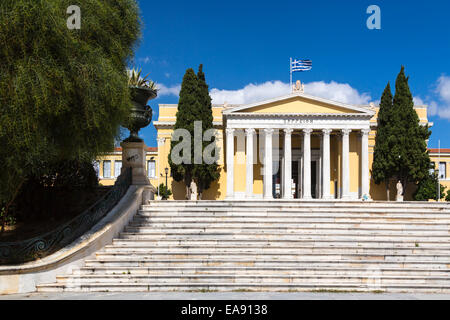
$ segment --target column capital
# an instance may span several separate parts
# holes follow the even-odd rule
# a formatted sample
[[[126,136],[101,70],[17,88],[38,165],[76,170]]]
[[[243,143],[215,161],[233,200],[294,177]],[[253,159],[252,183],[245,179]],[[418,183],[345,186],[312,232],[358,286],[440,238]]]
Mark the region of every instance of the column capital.
[[[263,128],[264,133],[267,135],[272,135],[274,133],[274,129],[265,128],[264,130]]]
[[[309,128],[307,129],[303,129],[303,133],[306,135],[310,135],[313,131],[314,130]]]
[[[232,128],[227,128],[226,130],[226,134],[229,135],[234,135],[234,133],[236,129]]]
[[[361,131],[361,135],[365,136],[369,135],[369,134],[371,130],[369,129],[362,129]]]
[[[348,135],[353,131],[350,129],[342,129],[341,132],[343,135]]]
[[[290,128],[285,128],[287,129],[284,129],[285,134],[287,135],[291,135],[293,133],[294,129]]]
[[[322,131],[324,135],[330,135],[333,130],[331,129],[323,129]]]
[[[255,134],[256,132],[256,130],[252,128],[247,128],[249,129],[245,129],[246,136],[251,136]]]

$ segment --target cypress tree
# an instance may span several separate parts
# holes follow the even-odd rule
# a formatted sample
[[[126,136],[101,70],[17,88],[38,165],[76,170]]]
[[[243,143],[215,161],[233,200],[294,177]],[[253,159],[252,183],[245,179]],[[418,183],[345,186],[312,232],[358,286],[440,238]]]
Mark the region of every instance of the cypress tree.
[[[205,131],[213,129],[212,99],[209,94],[209,90],[203,70],[203,65],[200,65],[197,76],[198,80],[198,96],[202,126],[202,137]],[[213,181],[219,179],[220,173],[218,169],[217,161],[209,165],[202,160],[202,164],[196,164],[194,167],[194,179],[198,187],[199,195],[200,199],[201,199],[203,191],[208,189]],[[202,141],[202,154],[207,146],[216,141],[214,136],[211,141]],[[212,154],[217,160],[218,155],[216,154]]]
[[[392,136],[394,143],[391,152],[395,163],[394,170],[394,174],[402,183],[405,194],[408,182],[412,182],[417,183],[424,179],[428,178],[431,165],[426,141],[432,133],[429,130],[428,126],[421,126],[419,118],[414,108],[413,96],[411,94],[408,82],[409,78],[405,76],[403,65],[396,81],[396,90],[393,102],[393,112],[392,117],[393,121]]]
[[[193,68],[188,68],[184,76],[179,97],[178,110],[176,116],[176,122],[174,128],[174,132],[178,129],[184,129],[188,131],[190,135],[190,154],[188,163],[176,164],[172,162],[172,154],[173,148],[180,142],[171,140],[171,148],[169,156],[169,164],[171,168],[173,179],[178,182],[183,181],[186,186],[186,199],[190,199],[190,194],[189,187],[193,179],[194,159],[194,122],[199,119],[201,119],[200,111],[201,111],[198,95],[198,80]]]
[[[372,168],[372,176],[376,184],[385,183],[387,200],[389,201],[390,197],[389,186],[389,181],[392,177],[393,173],[394,163],[391,151],[391,147],[395,141],[392,133],[393,117],[392,119],[393,105],[393,97],[391,92],[390,83],[388,83],[382,95],[380,103],[380,107],[377,120],[378,122],[374,152],[374,158]]]

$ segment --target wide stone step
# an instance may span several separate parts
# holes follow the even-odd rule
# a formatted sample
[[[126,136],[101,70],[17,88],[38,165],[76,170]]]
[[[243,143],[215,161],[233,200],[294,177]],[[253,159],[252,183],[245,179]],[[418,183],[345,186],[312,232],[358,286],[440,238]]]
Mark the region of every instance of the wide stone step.
[[[246,214],[234,215],[225,215],[193,214],[156,214],[158,213],[146,214],[143,213],[135,216],[135,222],[145,218],[150,222],[156,222],[165,221],[174,222],[197,221],[203,223],[209,223],[235,221],[265,223],[285,223],[285,221],[300,223],[331,223],[335,222],[350,223],[401,223],[405,224],[412,223],[425,223],[443,225],[450,225],[450,216],[438,218],[427,215],[418,216],[388,217],[381,215],[368,216],[334,215],[316,215],[312,214],[304,215],[286,215],[282,212],[277,215]]]
[[[264,247],[248,246],[242,246],[231,247],[222,245],[212,246],[160,246],[134,246],[128,245],[124,246],[108,245],[100,252],[104,253],[139,254],[145,253],[149,254],[166,253],[202,253],[206,252],[210,254],[213,253],[238,253],[245,254],[249,253],[253,254],[274,252],[281,254],[310,254],[314,253],[325,254],[353,254],[357,253],[361,254],[400,255],[415,255],[419,254],[438,255],[450,255],[449,249],[444,250],[437,248],[387,248],[347,247],[336,247],[332,248],[326,247],[284,247],[268,246]]]
[[[282,233],[286,235],[293,234],[300,234],[305,235],[310,234],[315,235],[326,234],[333,235],[337,234],[356,235],[371,235],[402,236],[406,235],[429,236],[437,237],[438,236],[445,237],[447,236],[450,241],[450,232],[448,229],[438,230],[415,230],[393,229],[395,230],[381,229],[361,228],[356,226],[353,228],[344,228],[340,229],[334,228],[298,228],[293,226],[275,227],[258,227],[248,226],[244,227],[234,226],[228,226],[222,227],[218,226],[202,227],[200,226],[196,227],[189,225],[191,226],[177,227],[174,226],[165,228],[159,228],[151,226],[137,227],[130,226],[125,228],[125,232],[130,233],[150,234],[155,233],[210,233],[223,233],[234,234],[258,232],[260,234],[265,234]]]
[[[230,240],[253,239],[264,239],[271,240],[275,239],[282,240],[307,240],[314,241],[318,240],[339,241],[383,240],[392,242],[401,241],[414,241],[419,242],[432,240],[436,242],[442,242],[450,246],[450,237],[442,235],[425,235],[391,234],[361,233],[362,232],[346,233],[319,234],[317,233],[305,234],[282,232],[275,233],[263,232],[213,232],[191,232],[181,231],[177,232],[151,231],[146,232],[131,233],[125,232],[121,233],[120,238],[127,239],[145,240],[152,239],[158,240],[169,239],[213,239],[217,240],[226,239]]]
[[[179,257],[177,258],[168,257],[156,259],[148,259],[125,257],[120,258],[116,257],[98,257],[94,260],[86,260],[86,267],[188,267],[284,267],[310,267],[308,268],[323,267],[382,268],[424,268],[436,270],[444,269],[448,269],[449,262],[423,260],[405,261],[381,260],[339,260],[296,259],[266,259],[259,257],[254,259],[246,258],[227,257],[223,259],[201,258],[196,259],[192,257],[186,258]]]
[[[129,227],[175,228],[183,228],[193,226],[199,228],[207,228],[214,227],[223,228],[227,227],[240,228],[268,228],[297,228],[314,229],[318,228],[327,229],[342,229],[351,228],[383,230],[421,230],[450,231],[450,224],[424,223],[411,223],[407,224],[396,222],[387,222],[383,223],[373,222],[360,222],[352,220],[346,221],[326,222],[316,221],[300,222],[293,220],[268,222],[264,221],[253,221],[233,219],[206,221],[200,221],[196,219],[180,220],[160,220],[153,218],[148,219],[135,219],[130,223]]]
[[[96,257],[106,259],[110,258],[139,259],[147,261],[172,258],[173,259],[228,259],[261,259],[278,261],[282,259],[304,261],[331,261],[335,259],[344,260],[368,260],[391,261],[399,262],[420,261],[436,261],[450,264],[450,255],[440,255],[436,254],[428,255],[423,254],[409,255],[366,254],[365,253],[343,254],[329,253],[331,254],[309,253],[298,254],[292,253],[282,253],[274,251],[264,252],[250,252],[246,253],[238,252],[214,253],[208,253],[207,251],[199,252],[188,252],[181,250],[173,252],[160,252],[151,254],[146,252],[136,252],[132,254],[125,252],[115,252],[111,253],[105,252],[97,252]]]
[[[38,286],[38,292],[154,292],[187,291],[191,292],[196,291],[202,292],[259,291],[263,292],[268,291],[292,292],[293,291],[357,291],[365,292],[376,291],[401,292],[446,293],[450,292],[450,286],[446,285],[416,284],[418,285],[405,284],[373,285],[353,283],[352,284],[338,283],[287,283],[258,284],[244,283],[237,284],[229,283],[191,283],[181,284],[177,283],[171,284],[163,284],[156,282],[127,284],[129,283],[113,283],[98,283],[86,284],[78,286],[71,286],[63,284],[58,284],[42,285]]]
[[[254,275],[258,274],[263,275],[328,275],[332,274],[346,276],[371,276],[375,275],[396,276],[434,276],[441,277],[450,276],[450,269],[438,269],[434,270],[414,268],[360,268],[354,267],[350,268],[340,267],[318,267],[314,268],[308,267],[283,267],[261,267],[257,268],[253,267],[83,267],[76,272],[76,275],[86,275],[90,274],[101,275],[109,274],[154,275],[175,275],[194,274],[198,275],[205,274],[223,274]]]
[[[262,216],[269,217],[276,217],[280,216],[293,217],[348,217],[361,218],[374,217],[393,218],[442,219],[450,219],[450,212],[432,212],[420,210],[411,211],[399,211],[373,210],[367,210],[367,208],[362,208],[359,210],[349,210],[345,209],[339,210],[329,210],[325,209],[307,210],[258,210],[254,209],[245,211],[241,210],[237,211],[210,209],[210,210],[199,208],[186,210],[173,210],[169,209],[165,210],[143,211],[139,211],[139,215],[144,216],[207,216],[254,216],[258,217]]]
[[[383,241],[371,239],[363,241],[355,240],[340,241],[325,239],[316,240],[312,241],[308,239],[299,239],[281,240],[275,239],[271,240],[263,239],[245,239],[235,240],[210,238],[196,239],[195,240],[183,238],[181,239],[143,239],[113,239],[113,245],[157,246],[175,247],[182,246],[213,246],[217,245],[232,246],[237,246],[242,245],[246,246],[267,247],[274,246],[293,247],[297,246],[318,248],[325,247],[329,248],[336,247],[362,247],[417,248],[437,248],[445,250],[450,248],[450,244],[435,241],[425,240],[418,242],[413,240],[399,241],[385,240]]]
[[[212,215],[217,214],[228,214],[237,215],[242,214],[257,213],[269,215],[278,214],[281,212],[285,214],[295,215],[308,214],[344,214],[367,215],[373,215],[375,214],[391,216],[400,216],[404,215],[409,216],[428,214],[434,217],[444,217],[450,215],[450,210],[438,209],[440,210],[428,210],[421,208],[392,208],[387,211],[386,208],[377,208],[360,206],[362,207],[342,208],[332,208],[332,209],[324,207],[310,208],[296,207],[298,208],[247,208],[225,208],[203,207],[179,208],[159,208],[152,210],[140,210],[140,213],[173,214],[191,213],[192,214],[199,213]]]
[[[338,200],[328,201],[320,201],[314,200],[310,201],[288,200],[267,201],[263,199],[243,200],[221,201],[176,201],[154,202],[148,205],[140,206],[144,210],[153,210],[156,208],[188,208],[197,207],[220,208],[228,208],[226,209],[240,208],[318,208],[316,207],[333,209],[338,208],[365,207],[390,209],[403,208],[418,208],[426,210],[450,210],[450,205],[446,203],[414,202],[380,202],[374,201],[370,202],[352,201],[342,201]]]
[[[450,286],[450,276],[444,276],[439,277],[431,276],[426,277],[410,276],[385,276],[373,274],[374,275],[355,275],[351,276],[331,275],[249,275],[221,274],[223,275],[209,275],[185,274],[181,277],[178,275],[136,275],[120,274],[118,275],[83,275],[82,277],[74,275],[70,276],[57,276],[57,282],[69,285],[96,283],[109,283],[113,282],[126,283],[145,283],[152,282],[180,284],[185,283],[193,283],[197,282],[214,284],[219,282],[226,283],[298,283],[353,283],[377,285],[390,284],[407,284],[411,285],[420,284]]]

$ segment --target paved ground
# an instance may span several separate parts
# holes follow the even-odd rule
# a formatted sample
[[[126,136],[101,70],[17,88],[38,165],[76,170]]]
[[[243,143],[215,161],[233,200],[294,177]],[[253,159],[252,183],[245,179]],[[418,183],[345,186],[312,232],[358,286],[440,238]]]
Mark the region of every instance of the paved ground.
[[[298,293],[250,293],[246,292],[202,293],[183,292],[169,293],[158,293],[82,293],[28,294],[0,296],[0,300],[450,300],[450,294],[422,294],[418,293],[404,294],[398,294],[394,293],[390,294],[364,293],[310,293],[306,292]]]

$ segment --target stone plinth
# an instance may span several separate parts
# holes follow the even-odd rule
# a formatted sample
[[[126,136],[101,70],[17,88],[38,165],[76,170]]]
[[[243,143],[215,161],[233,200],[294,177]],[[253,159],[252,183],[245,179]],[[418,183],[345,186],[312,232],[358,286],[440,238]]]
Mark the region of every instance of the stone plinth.
[[[145,185],[152,186],[147,176],[146,165],[146,147],[144,142],[121,142],[122,152],[122,170],[131,167],[132,169],[132,185]]]

